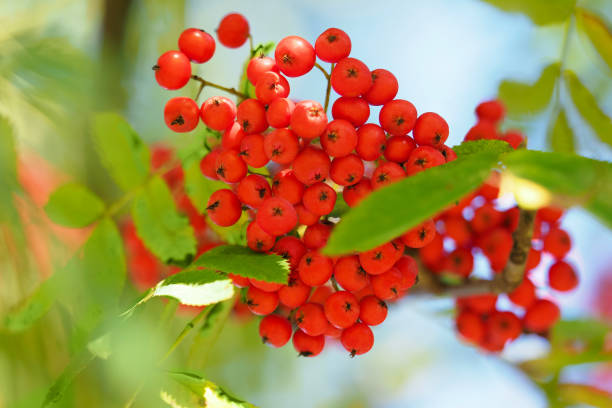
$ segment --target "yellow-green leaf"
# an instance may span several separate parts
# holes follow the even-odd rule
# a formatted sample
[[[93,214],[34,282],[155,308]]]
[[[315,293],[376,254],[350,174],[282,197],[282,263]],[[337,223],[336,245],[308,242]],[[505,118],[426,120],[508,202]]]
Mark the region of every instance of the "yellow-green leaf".
[[[575,152],[574,139],[574,134],[568,122],[564,109],[560,109],[553,126],[551,128],[548,137],[550,145],[553,151],[558,152],[571,153]]]
[[[45,207],[45,211],[51,220],[56,223],[64,226],[76,228],[87,226],[103,215],[105,209],[105,205],[100,198],[84,186],[74,182],[70,182],[59,187],[52,193]]]
[[[576,0],[482,0],[502,10],[509,12],[521,13],[525,15],[538,25],[544,25],[561,22],[567,19],[572,14]]]
[[[612,33],[605,22],[599,17],[583,9],[580,9],[578,14],[580,25],[601,57],[612,70]]]
[[[545,108],[549,103],[551,99],[555,85],[555,81],[560,74],[560,64],[556,63],[544,68],[539,78],[532,84],[508,80],[502,82],[499,87],[498,96],[506,106],[509,116],[536,114]]]

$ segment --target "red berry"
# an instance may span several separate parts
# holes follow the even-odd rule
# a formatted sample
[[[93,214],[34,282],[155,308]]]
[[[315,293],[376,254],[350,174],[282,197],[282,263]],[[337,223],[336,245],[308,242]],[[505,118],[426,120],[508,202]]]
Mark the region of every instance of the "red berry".
[[[339,259],[334,266],[334,277],[339,285],[344,289],[351,292],[356,292],[361,290],[367,286],[369,282],[367,274],[365,270],[360,266],[358,255],[349,255],[351,256],[346,256]]]
[[[495,126],[492,122],[488,121],[480,121],[469,130],[464,139],[466,141],[480,140],[482,139],[486,140],[497,139],[497,130]]]
[[[397,268],[401,275],[400,288],[403,292],[407,290],[414,286],[417,280],[418,274],[418,267],[415,259],[408,255],[404,255],[395,263],[394,267]]]
[[[279,255],[288,260],[290,265],[291,269],[296,269],[302,257],[307,251],[306,247],[302,241],[295,237],[291,236],[286,236],[279,239],[276,243],[274,247],[273,252]]]
[[[512,341],[519,337],[522,331],[522,327],[520,319],[513,313],[509,311],[496,311],[488,316],[486,323],[487,336],[491,337],[490,342],[504,345],[507,341]]]
[[[341,60],[337,63],[332,71],[330,80],[333,88],[340,96],[356,97],[361,95],[368,91],[372,84],[372,79],[371,74],[367,66],[361,61],[357,59],[348,57]]]
[[[399,246],[396,242],[389,242],[370,250],[359,253],[359,260],[362,267],[371,275],[379,275],[390,269],[403,254],[403,245]]]
[[[486,120],[491,122],[496,123],[500,121],[504,118],[505,114],[505,108],[502,102],[497,100],[492,100],[490,101],[482,102],[477,106],[475,111],[477,116],[479,120]]]
[[[386,303],[375,296],[369,295],[360,300],[360,312],[359,319],[364,323],[370,326],[380,325],[387,317],[388,309]]]
[[[221,152],[221,149],[215,149],[206,154],[202,159],[200,163],[200,169],[203,175],[210,179],[214,180],[218,180],[219,178],[216,172],[216,162],[218,157]]]
[[[252,58],[249,62],[247,66],[247,77],[252,85],[256,85],[263,74],[270,71],[278,73],[280,72],[273,59],[264,55],[260,55]]]
[[[458,298],[457,301],[460,308],[470,310],[478,314],[488,314],[494,310],[497,302],[497,295],[489,294],[485,294],[483,295],[475,295],[466,297]]]
[[[384,69],[377,69],[372,71],[372,85],[366,93],[364,97],[370,105],[383,105],[392,100],[397,95],[398,89],[398,81],[392,73]]]
[[[357,132],[358,138],[356,149],[357,154],[364,160],[369,161],[373,161],[379,158],[381,154],[385,149],[386,145],[386,138],[384,130],[379,125],[369,123],[360,127]]]
[[[187,56],[179,51],[167,51],[159,57],[157,63],[153,68],[155,72],[155,76],[156,80],[161,87],[171,90],[179,89],[186,85],[191,76],[191,65]]]
[[[172,130],[176,132],[188,132],[196,128],[200,118],[200,112],[198,106],[193,99],[184,97],[176,97],[171,99],[166,103],[164,111],[164,119],[167,126]]]
[[[268,182],[265,177],[258,175],[252,174],[247,176],[242,180],[240,182],[237,187],[236,192],[241,202],[254,208],[256,208],[266,199],[271,196],[271,190]]]
[[[477,314],[471,311],[463,310],[456,316],[456,324],[457,330],[462,337],[466,340],[473,343],[478,344],[483,340],[485,333],[485,326],[481,317]]]
[[[291,324],[287,319],[277,315],[268,315],[261,320],[259,326],[259,333],[264,343],[271,345],[274,347],[282,347],[288,342],[292,334],[292,329]]]
[[[293,336],[293,343],[294,347],[298,352],[300,356],[307,357],[313,357],[321,353],[324,347],[325,343],[325,338],[323,335],[315,336],[310,336],[305,333],[301,330],[296,330]]]
[[[208,200],[206,209],[209,217],[217,225],[226,227],[235,224],[242,214],[242,209],[240,201],[234,192],[228,189],[222,189],[214,192]]]
[[[578,284],[578,277],[573,267],[565,261],[558,261],[551,265],[548,272],[548,279],[550,287],[555,290],[564,292],[574,290]]]
[[[420,115],[416,121],[413,132],[414,138],[417,144],[422,145],[426,145],[436,147],[443,146],[449,135],[449,128],[447,122],[438,114],[431,112],[427,112]]]
[[[299,277],[304,283],[310,286],[320,286],[327,282],[332,275],[333,271],[333,264],[331,259],[316,252],[310,251],[304,255],[300,261],[298,268]]]
[[[289,164],[294,160],[298,153],[300,148],[298,139],[294,132],[286,128],[279,128],[281,129],[276,129],[265,136],[264,143],[264,149],[268,159],[280,164]]]
[[[237,48],[243,45],[247,40],[250,34],[248,21],[241,15],[237,13],[230,13],[222,19],[216,31],[219,41],[225,46],[231,48]]]
[[[272,191],[274,196],[278,196],[283,198],[295,205],[301,203],[305,188],[305,187],[295,176],[293,170],[289,169],[286,169],[279,172],[274,178],[272,184]]]
[[[292,309],[296,308],[304,304],[307,300],[309,296],[311,291],[311,287],[303,283],[298,277],[292,278],[290,276],[288,286],[283,286],[278,292],[280,303]]]
[[[265,107],[259,100],[250,98],[245,100],[238,106],[236,115],[238,123],[239,123],[246,134],[260,133],[267,129],[268,125],[266,119],[266,112]]]
[[[338,328],[344,329],[349,327],[356,323],[359,317],[360,311],[359,303],[356,297],[348,291],[338,291],[329,296],[324,305],[324,310],[327,320],[333,325]]]
[[[190,28],[183,31],[178,40],[179,49],[192,61],[198,63],[204,63],[211,59],[215,51],[216,46],[214,38],[211,35],[200,29]]]
[[[328,155],[321,149],[311,146],[307,146],[299,153],[293,162],[293,168],[296,178],[305,185],[311,185],[318,182],[324,181],[328,176],[331,163]]]
[[[444,269],[451,273],[452,273],[461,277],[468,277],[472,271],[474,264],[474,258],[470,250],[465,248],[458,248],[453,251],[445,258],[444,265]]]
[[[343,30],[336,28],[329,28],[322,33],[317,39],[315,43],[315,47],[316,55],[323,61],[333,63],[337,62],[349,56],[351,49],[351,41],[348,35]]]
[[[498,227],[481,236],[478,240],[477,244],[482,250],[484,254],[489,260],[492,269],[497,272],[501,272],[507,263],[513,244],[512,236],[510,232],[504,228]]]
[[[314,224],[319,220],[320,216],[316,215],[307,210],[304,206],[300,204],[295,207],[296,211],[298,215],[298,220],[299,224],[308,226]]]
[[[417,118],[417,112],[413,104],[405,100],[397,99],[388,102],[384,104],[379,114],[379,121],[382,128],[393,136],[404,136],[413,129]]]
[[[267,315],[273,312],[277,307],[279,302],[277,293],[273,292],[266,292],[255,287],[251,286],[248,290],[246,296],[246,303],[248,307],[251,312],[257,315]]]
[[[533,332],[540,333],[544,332],[551,328],[556,323],[560,316],[560,311],[558,306],[549,300],[545,299],[538,299],[528,308],[523,319],[523,324],[526,329]]]
[[[288,81],[281,75],[277,73],[269,71],[261,75],[255,87],[255,93],[258,100],[265,104],[268,104],[278,98],[286,98],[290,92],[290,87]]]
[[[337,119],[328,123],[326,130],[320,138],[320,143],[327,154],[333,157],[342,157],[346,156],[352,152],[356,146],[358,137],[353,125],[348,121],[341,119]]]
[[[428,146],[420,146],[413,151],[405,164],[406,172],[409,175],[413,175],[429,168],[441,165],[447,163],[443,156],[439,151],[432,147]]]
[[[247,164],[255,168],[260,168],[265,166],[269,161],[264,148],[265,140],[261,134],[251,134],[249,135],[245,135],[240,146],[240,155],[245,162]]]
[[[251,284],[250,283],[248,278],[233,274],[228,274],[228,277],[230,277],[233,283],[236,287],[243,288],[247,287]]]
[[[321,104],[315,101],[307,100],[296,104],[290,119],[290,125],[293,131],[299,136],[309,140],[319,137],[326,129],[328,121],[327,116]]]
[[[283,287],[283,285],[279,283],[263,281],[262,280],[258,280],[251,278],[249,278],[249,283],[253,286],[266,292],[276,292]]]
[[[375,275],[371,277],[371,285],[375,295],[380,299],[385,300],[390,300],[397,299],[402,292],[401,288],[402,274],[397,268],[391,267],[390,269],[380,274]]]
[[[334,292],[331,286],[320,286],[316,288],[315,289],[310,298],[310,302],[317,303],[323,306],[325,302],[330,295]]]
[[[387,160],[398,163],[402,163],[408,160],[411,153],[416,148],[416,144],[412,138],[408,136],[393,136],[386,141],[386,146],[384,151],[384,155]]]
[[[503,217],[503,215],[500,211],[496,210],[492,203],[485,203],[484,205],[478,208],[474,212],[474,216],[470,223],[472,230],[479,234],[481,234],[494,228],[500,225]]]
[[[266,252],[270,250],[274,246],[275,242],[275,237],[262,229],[256,222],[251,222],[248,226],[246,230],[246,236],[247,246],[252,250],[258,252]]]
[[[457,247],[463,247],[469,244],[472,238],[472,235],[469,223],[461,217],[454,216],[450,216],[444,220],[444,225],[445,235],[453,239]]]
[[[349,154],[348,156],[338,157],[332,161],[330,169],[330,178],[337,184],[344,186],[352,185],[357,183],[362,179],[364,172],[364,166],[362,161],[356,154]]]
[[[522,145],[525,143],[525,138],[521,132],[516,130],[508,130],[503,134],[502,139],[503,140],[510,144],[512,148],[517,149]]]
[[[275,51],[275,60],[277,65],[282,73],[290,77],[296,77],[301,76],[309,72],[314,66],[316,57],[314,47],[304,39],[298,36],[289,36],[282,39],[277,45]]]
[[[328,185],[322,182],[313,184],[305,190],[303,197],[302,202],[306,209],[315,214],[322,216],[331,213],[335,205],[337,193]]]
[[[457,155],[453,149],[445,145],[438,147],[439,150],[444,157],[447,163],[453,161],[457,159]]]
[[[537,212],[537,217],[543,221],[554,224],[557,223],[562,216],[564,212],[563,208],[551,206],[540,208]]]
[[[233,122],[230,126],[225,129],[222,135],[221,140],[221,144],[224,150],[234,149],[239,150],[243,139],[245,134],[242,128],[238,122]]]
[[[220,153],[216,161],[216,173],[220,179],[228,183],[236,183],[243,179],[246,175],[248,170],[246,165],[236,150],[225,150]]]
[[[307,334],[311,336],[316,336],[324,334],[327,328],[328,322],[325,315],[323,306],[317,303],[308,302],[298,308],[295,313],[295,320],[298,327]]]
[[[317,250],[323,248],[326,244],[331,233],[331,225],[319,222],[307,227],[302,238],[304,244],[308,249]]]
[[[295,108],[295,103],[287,98],[278,98],[269,104],[266,113],[266,118],[268,123],[271,127],[278,128],[283,128],[289,126],[292,114]]]
[[[564,230],[560,228],[552,228],[544,238],[543,243],[543,250],[553,255],[556,259],[560,259],[564,258],[571,248],[571,239],[568,233]]]
[[[357,323],[352,326],[342,331],[341,342],[345,349],[350,352],[351,357],[352,357],[366,353],[371,349],[374,343],[374,337],[371,329],[365,323]]]
[[[257,213],[256,220],[263,230],[272,235],[277,236],[285,234],[292,230],[297,224],[297,214],[293,206],[286,200],[280,197],[270,197],[263,202],[259,207]]]
[[[355,206],[372,191],[370,179],[366,178],[362,178],[358,183],[348,186],[343,189],[343,198],[349,207],[353,207]]]
[[[357,97],[340,97],[332,104],[332,115],[334,119],[344,119],[351,123],[354,127],[358,127],[364,124],[368,119],[370,115],[370,109],[368,103],[363,98]]]
[[[528,308],[536,299],[536,289],[534,285],[531,280],[527,277],[525,277],[519,286],[515,290],[508,294],[509,299],[516,305],[524,308]]]
[[[230,127],[234,122],[237,110],[234,102],[227,98],[222,96],[215,96],[208,99],[202,104],[200,113],[205,124],[212,129],[222,131]]]
[[[402,179],[406,176],[404,169],[396,163],[392,162],[383,162],[376,168],[372,174],[372,188],[375,190],[393,183]]]
[[[405,245],[412,248],[421,248],[430,243],[436,235],[436,227],[434,222],[430,219],[425,221],[421,224],[413,228],[407,232],[402,236],[402,240]]]
[[[426,266],[430,267],[437,264],[443,256],[444,252],[442,235],[436,234],[430,243],[419,249],[419,256],[423,262]]]

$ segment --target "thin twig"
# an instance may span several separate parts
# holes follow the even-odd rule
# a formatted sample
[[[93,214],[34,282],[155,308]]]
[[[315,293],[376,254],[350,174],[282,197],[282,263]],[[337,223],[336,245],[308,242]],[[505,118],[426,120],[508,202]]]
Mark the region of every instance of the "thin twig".
[[[196,75],[192,75],[192,77],[191,78],[202,83],[201,87],[208,86],[219,89],[244,99],[248,99],[248,95],[245,94],[240,92],[234,88],[225,87],[221,85],[208,81]]]
[[[330,73],[327,72],[319,63],[315,63],[315,67],[317,67],[323,74],[328,82],[330,79]]]
[[[327,83],[325,99],[324,108],[325,113],[327,113],[327,108],[328,110],[330,96],[331,90],[331,76],[329,75],[325,77],[327,77]],[[332,72],[334,68],[334,64],[332,63],[331,65],[330,72]]]

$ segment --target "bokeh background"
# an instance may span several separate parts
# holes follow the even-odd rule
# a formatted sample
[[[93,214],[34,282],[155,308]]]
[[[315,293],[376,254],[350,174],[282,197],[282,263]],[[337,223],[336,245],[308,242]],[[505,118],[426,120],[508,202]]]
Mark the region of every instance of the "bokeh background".
[[[63,180],[80,180],[111,203],[120,196],[96,159],[86,136],[90,113],[107,109],[122,113],[146,142],[180,143],[186,138],[172,133],[163,123],[163,104],[173,95],[195,96],[196,86],[175,92],[163,90],[155,83],[151,67],[162,52],[176,48],[176,39],[184,28],[193,26],[213,32],[223,15],[236,10],[248,18],[255,43],[273,41],[294,33],[312,41],[327,27],[339,27],[351,35],[354,55],[371,67],[391,70],[401,83],[398,97],[412,101],[420,112],[436,111],[450,123],[449,145],[458,144],[475,121],[474,108],[481,101],[495,97],[501,80],[536,81],[543,67],[561,58],[566,23],[539,27],[521,13],[508,13],[479,0],[381,1],[250,1],[74,0],[8,1],[0,2],[0,114],[9,118],[15,129],[20,160],[20,179],[33,200],[23,206],[42,206],[49,192]],[[275,351],[260,344],[256,320],[230,318],[201,371],[207,378],[260,407],[547,407],[546,394],[514,365],[547,353],[547,342],[536,336],[527,336],[508,347],[500,357],[482,353],[458,340],[453,330],[452,300],[409,296],[394,306],[386,322],[375,329],[376,345],[369,354],[351,360],[340,346],[327,348],[322,356],[312,359],[298,358],[290,346]],[[38,407],[47,390],[68,360],[60,312],[49,316],[29,333],[16,335],[0,332],[0,407]],[[94,364],[79,376],[60,405],[102,407],[123,405],[135,387],[140,343],[150,352],[172,340],[189,317],[180,313],[163,333],[153,329],[164,303],[157,299],[126,336],[124,355],[135,359],[124,364]],[[581,284],[576,291],[558,297],[565,317],[611,316],[612,232],[583,210],[571,208],[563,222],[575,242],[569,258],[580,268]],[[80,242],[78,234],[50,227],[33,215],[27,228],[34,228],[41,237],[27,244],[25,262],[16,266],[6,241],[0,261],[0,315],[20,301],[60,264],[67,250]],[[612,115],[612,79],[609,69],[586,39],[574,30],[570,36],[566,62],[593,91],[603,110]],[[233,51],[219,46],[213,61],[197,67],[198,75],[226,85],[237,84],[248,49],[247,45]],[[580,154],[602,160],[612,159],[612,149],[597,139],[570,104],[567,108]],[[529,139],[529,148],[544,149],[552,108],[534,117],[510,118],[509,126],[524,129]],[[325,81],[317,70],[291,82],[292,94],[302,99],[324,99]],[[593,382],[612,392],[612,375],[597,377],[586,367],[577,367],[564,373],[573,382]],[[591,0],[578,2],[611,23],[612,5],[609,0]],[[155,395],[142,406],[158,406],[162,401]],[[200,102],[216,91],[205,89]],[[69,237],[59,243],[54,233]],[[539,267],[545,271],[550,259]]]

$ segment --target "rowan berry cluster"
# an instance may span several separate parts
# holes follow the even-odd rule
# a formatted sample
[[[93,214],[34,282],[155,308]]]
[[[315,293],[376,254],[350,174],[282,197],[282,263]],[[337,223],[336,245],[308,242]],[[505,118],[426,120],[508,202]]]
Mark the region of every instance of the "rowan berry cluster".
[[[216,190],[206,205],[207,218],[222,228],[237,224],[246,210],[249,220],[246,229],[246,243],[253,251],[279,254],[289,261],[291,272],[287,285],[231,276],[236,286],[244,288],[244,298],[252,314],[261,315],[260,334],[265,342],[279,348],[293,338],[294,348],[303,356],[316,356],[324,349],[326,339],[338,339],[352,356],[369,352],[375,340],[370,327],[382,323],[387,315],[387,303],[399,299],[417,282],[417,262],[407,251],[417,247],[423,264],[434,273],[451,273],[465,279],[473,270],[473,252],[480,251],[489,259],[492,269],[498,273],[506,264],[513,241],[511,234],[518,221],[518,207],[500,212],[494,204],[499,190],[491,182],[443,214],[374,249],[338,258],[327,257],[321,253],[338,218],[333,213],[341,199],[351,208],[374,190],[457,158],[455,152],[445,144],[449,134],[448,122],[432,111],[418,115],[412,102],[396,98],[399,83],[392,73],[384,69],[370,70],[363,62],[350,56],[352,42],[344,30],[329,28],[316,39],[314,46],[300,36],[287,36],[277,44],[273,58],[259,53],[248,62],[246,73],[256,96],[251,98],[232,89],[213,85],[240,97],[238,105],[225,96],[212,96],[199,107],[193,99],[180,97],[169,100],[163,113],[167,126],[178,133],[192,131],[201,119],[208,128],[221,132],[220,143],[201,159],[200,167],[204,177],[225,182],[229,188]],[[558,316],[558,308],[546,299],[536,300],[534,287],[531,302],[516,294],[511,295],[528,309],[522,322],[513,312],[495,311],[496,296],[459,300],[458,330],[464,337],[488,349],[497,350],[523,330],[544,331]],[[211,83],[191,74],[190,61],[202,63],[212,59],[216,45],[212,35],[190,27],[179,38],[179,50],[163,53],[154,69],[158,84],[168,89],[179,89],[192,78],[200,80],[203,86]],[[466,140],[501,138],[517,149],[524,141],[519,132],[498,133],[497,124],[504,116],[503,106],[495,100],[477,106],[478,123],[466,136]],[[291,100],[289,78],[305,75],[315,67],[323,72],[329,84],[325,105],[313,100]],[[250,38],[248,21],[238,13],[224,17],[217,30],[218,40],[227,47],[240,47]],[[555,221],[543,217],[544,250],[562,258],[560,246],[565,238]],[[568,263],[551,271],[551,286],[568,288]],[[331,106],[332,121],[326,116],[330,86],[339,96]],[[377,123],[370,123],[370,106],[381,106]],[[332,64],[329,74],[316,60]],[[531,282],[527,280],[517,291],[520,295]],[[447,249],[447,237],[454,247]]]

